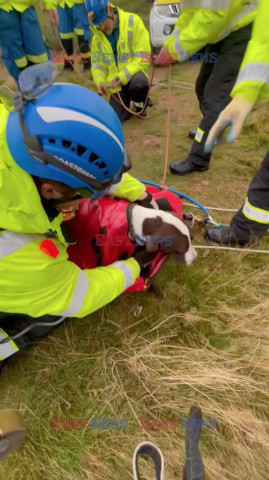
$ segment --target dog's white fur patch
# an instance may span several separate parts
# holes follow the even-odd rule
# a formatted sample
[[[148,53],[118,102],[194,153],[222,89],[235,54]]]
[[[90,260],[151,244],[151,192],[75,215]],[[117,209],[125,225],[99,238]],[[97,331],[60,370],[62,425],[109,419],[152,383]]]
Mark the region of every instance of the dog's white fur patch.
[[[192,247],[191,243],[190,234],[188,229],[184,222],[170,213],[162,210],[149,209],[138,205],[133,205],[131,219],[133,231],[135,235],[143,235],[143,223],[145,219],[161,217],[164,222],[171,225],[175,226],[183,235],[187,236],[189,244],[188,249],[184,255],[185,259],[185,264],[190,265],[196,260],[197,256],[195,249]]]

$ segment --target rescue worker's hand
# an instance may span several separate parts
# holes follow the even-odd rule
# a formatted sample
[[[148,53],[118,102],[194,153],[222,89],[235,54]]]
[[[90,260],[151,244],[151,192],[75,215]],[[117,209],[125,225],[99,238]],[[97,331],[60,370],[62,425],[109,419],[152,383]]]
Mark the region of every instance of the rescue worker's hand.
[[[49,16],[49,21],[52,26],[57,26],[59,22],[58,17],[57,11],[53,9],[49,9],[51,10],[48,10]]]
[[[107,88],[116,89],[122,86],[122,83],[119,77],[115,77],[111,82],[110,84],[106,85]]]
[[[104,83],[102,81],[100,84],[99,82],[98,89],[98,93],[100,96],[104,96],[102,95],[106,94],[106,87]]]
[[[177,63],[176,60],[173,59],[167,47],[168,46],[163,46],[160,52],[157,56],[153,58],[153,61],[154,65],[163,66],[167,66],[171,64]]]
[[[251,111],[253,107],[253,103],[244,99],[240,97],[235,97],[228,105],[220,114],[217,120],[211,129],[207,138],[204,148],[204,152],[207,153],[211,152],[217,143],[221,143],[224,131],[228,127],[230,130],[227,138],[227,142],[232,142],[238,136],[240,132],[244,122],[247,116]]]

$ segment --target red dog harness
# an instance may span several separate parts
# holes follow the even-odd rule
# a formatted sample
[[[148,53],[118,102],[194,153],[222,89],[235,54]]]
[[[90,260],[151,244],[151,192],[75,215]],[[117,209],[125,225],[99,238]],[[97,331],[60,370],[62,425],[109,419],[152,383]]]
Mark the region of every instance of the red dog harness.
[[[128,228],[127,209],[129,202],[125,200],[105,196],[91,202],[89,198],[81,202],[75,218],[67,222],[68,226],[74,239],[77,241],[76,245],[72,245],[67,248],[69,260],[76,264],[82,269],[90,269],[99,266],[107,266],[118,260],[123,260],[131,257],[136,247],[135,243],[128,238]],[[182,202],[178,197],[166,190],[160,190],[155,187],[147,187],[147,192],[151,193],[154,200],[163,199],[170,205],[171,211],[182,217]],[[148,279],[155,275],[164,261],[168,257],[164,253],[158,252],[148,271]],[[139,277],[133,286],[129,288],[126,292],[135,291],[141,291],[149,287],[150,283],[146,278]]]

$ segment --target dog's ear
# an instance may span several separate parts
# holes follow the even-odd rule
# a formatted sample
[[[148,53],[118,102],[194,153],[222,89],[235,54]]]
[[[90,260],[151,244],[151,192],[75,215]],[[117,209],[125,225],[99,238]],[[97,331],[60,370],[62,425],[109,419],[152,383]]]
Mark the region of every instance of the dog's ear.
[[[157,215],[153,218],[147,218],[143,221],[142,228],[142,233],[145,235],[156,235],[158,231],[161,227],[163,225],[163,221],[161,217]]]

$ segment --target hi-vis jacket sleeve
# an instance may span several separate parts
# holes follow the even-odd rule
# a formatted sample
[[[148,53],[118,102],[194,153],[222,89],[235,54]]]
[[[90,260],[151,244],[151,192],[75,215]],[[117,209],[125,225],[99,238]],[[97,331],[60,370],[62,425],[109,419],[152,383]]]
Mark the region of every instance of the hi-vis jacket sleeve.
[[[196,10],[192,9],[192,15],[190,20],[190,10],[182,11],[182,12],[172,34],[163,44],[167,46],[171,56],[179,61],[187,61],[193,54],[197,52],[207,44],[214,42],[218,35],[225,27],[229,13],[229,9],[217,10],[204,8],[200,8]],[[223,5],[227,4],[224,0]],[[186,14],[186,22],[184,17]],[[219,7],[220,2],[218,2]]]
[[[140,17],[134,14],[134,19],[133,36],[131,45],[133,56],[129,57],[127,64],[125,64],[123,69],[119,72],[118,76],[120,79],[123,85],[126,85],[130,80],[133,75],[139,72],[144,72],[149,68],[150,64],[150,58],[151,52],[150,39],[149,34]]]
[[[26,235],[5,231],[0,234],[0,311],[5,312],[26,314],[34,317],[38,317],[47,314],[80,317],[84,317],[110,302],[118,296],[127,288],[133,284],[140,273],[140,268],[134,257],[124,261],[118,261],[106,267],[100,267],[90,270],[81,270],[73,263],[68,260],[65,246],[56,239],[50,240],[50,249],[56,247],[59,252],[55,259],[40,248],[45,237],[39,235]]]
[[[231,93],[231,97],[242,97],[249,101],[254,103],[260,98],[269,98],[269,29],[268,25],[269,17],[269,0],[260,0],[258,6],[258,10],[256,18],[254,22],[251,39],[248,44],[247,48],[240,70],[235,86]]]
[[[144,184],[127,173],[122,176],[121,182],[111,186],[107,193],[112,196],[128,200],[130,202],[134,202],[145,192],[146,188]]]

